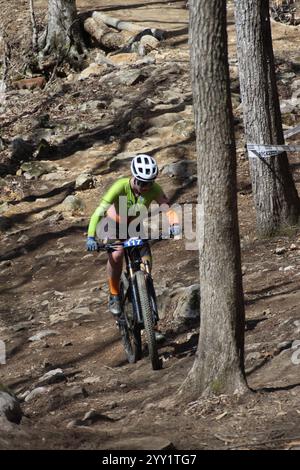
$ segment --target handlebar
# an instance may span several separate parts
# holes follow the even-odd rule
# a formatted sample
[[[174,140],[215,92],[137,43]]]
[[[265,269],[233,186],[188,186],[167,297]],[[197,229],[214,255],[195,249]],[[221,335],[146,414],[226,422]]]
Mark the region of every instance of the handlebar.
[[[136,246],[133,242],[132,245],[128,244],[126,244],[132,240],[134,239],[128,239],[127,240],[114,242],[103,244],[97,242],[97,251],[115,251],[115,247],[122,246],[128,248],[138,247],[139,245],[137,242]],[[133,240],[139,240],[143,242],[141,246],[146,242],[153,241],[158,241],[165,240],[168,238],[164,238],[162,233],[161,235],[160,233],[159,238],[153,240],[151,239],[135,239]],[[171,235],[169,235],[169,238],[175,238]]]

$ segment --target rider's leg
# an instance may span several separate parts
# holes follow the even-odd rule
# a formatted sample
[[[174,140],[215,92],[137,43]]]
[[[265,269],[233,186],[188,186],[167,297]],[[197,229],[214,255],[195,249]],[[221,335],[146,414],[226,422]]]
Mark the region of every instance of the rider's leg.
[[[108,255],[107,270],[108,279],[109,285],[110,297],[109,306],[110,310],[113,314],[117,314],[121,313],[121,309],[119,297],[119,287],[123,264],[123,259],[124,251],[122,247],[118,247],[118,249]]]
[[[122,271],[124,250],[120,246],[120,248],[113,252],[108,255],[107,269],[107,273],[109,282],[110,293],[113,295],[119,295],[119,287],[120,279]]]
[[[152,267],[152,256],[150,246],[148,243],[144,243],[146,244],[142,247],[141,252],[142,262],[143,260],[144,265],[148,267],[150,273],[151,273]],[[143,265],[142,268],[143,270]]]
[[[152,256],[144,255],[146,256],[142,256],[142,259],[144,266],[147,266],[149,271],[149,273],[151,273],[152,267]],[[142,269],[146,269],[143,267],[142,265]]]

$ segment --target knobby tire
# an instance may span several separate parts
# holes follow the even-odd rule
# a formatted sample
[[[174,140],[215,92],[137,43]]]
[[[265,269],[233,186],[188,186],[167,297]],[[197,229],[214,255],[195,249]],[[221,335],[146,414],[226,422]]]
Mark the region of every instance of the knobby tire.
[[[153,370],[157,370],[161,369],[161,362],[159,358],[157,345],[155,335],[153,320],[153,315],[151,307],[150,301],[147,290],[145,278],[143,271],[137,271],[134,275],[137,289],[142,316],[143,317],[144,325],[148,347],[149,355],[152,365]]]
[[[119,327],[122,339],[124,349],[129,363],[135,363],[141,358],[142,354],[141,333],[141,329],[139,325],[134,325],[132,321],[133,315],[132,309],[133,309],[132,303],[131,303],[126,295],[127,291],[126,281],[122,274],[122,276],[120,287],[120,292],[122,297],[124,301],[123,306],[123,314],[121,320],[119,320]]]

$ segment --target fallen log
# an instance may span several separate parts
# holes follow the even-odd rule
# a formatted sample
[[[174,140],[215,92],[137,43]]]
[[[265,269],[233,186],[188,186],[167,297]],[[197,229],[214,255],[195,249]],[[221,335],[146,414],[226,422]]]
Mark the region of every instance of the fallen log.
[[[109,26],[111,26],[121,31],[127,31],[131,32],[136,33],[143,31],[145,27],[137,25],[133,23],[121,20],[117,18],[112,17],[103,13],[94,11],[96,12],[93,12],[92,17],[96,22],[102,22]]]
[[[156,49],[159,43],[164,37],[165,32],[161,30],[153,28],[144,29],[130,38],[128,42],[121,48],[116,51],[112,52],[112,55],[120,53],[125,53],[136,52],[140,55],[144,55],[153,49]]]
[[[153,36],[158,42],[166,38],[166,31],[154,28],[148,28],[129,22],[123,21],[117,18],[112,17],[100,12],[94,11],[91,16],[84,23],[84,28],[90,35],[96,39],[99,45],[114,51],[113,53],[132,52],[136,52],[138,48],[139,43],[143,36]],[[116,33],[110,26],[121,31]],[[150,49],[153,49],[153,43]]]
[[[84,27],[85,31],[89,33],[99,44],[101,46],[107,49],[112,50],[116,50],[124,46],[128,40],[129,35],[125,33],[121,32],[116,32],[107,26],[104,22],[96,21],[91,17],[84,21]]]

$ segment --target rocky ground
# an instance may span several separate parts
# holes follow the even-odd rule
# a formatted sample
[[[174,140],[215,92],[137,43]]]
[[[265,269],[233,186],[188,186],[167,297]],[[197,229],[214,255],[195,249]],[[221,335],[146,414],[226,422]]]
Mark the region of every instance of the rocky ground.
[[[160,348],[164,369],[152,372],[147,356],[134,365],[127,364],[116,327],[107,310],[107,292],[104,255],[86,254],[84,243],[89,217],[104,190],[117,178],[127,173],[132,153],[152,151],[161,169],[159,180],[172,201],[179,203],[197,203],[196,164],[187,36],[188,11],[184,1],[135,1],[131,7],[124,1],[77,1],[80,13],[97,9],[127,20],[168,30],[168,38],[142,58],[134,53],[111,56],[107,62],[98,48],[91,49],[86,70],[82,72],[66,71],[43,88],[13,88],[12,81],[26,78],[17,53],[20,48],[25,51],[30,41],[27,2],[1,2],[2,21],[6,21],[12,8],[17,23],[6,25],[14,67],[10,69],[10,84],[1,104],[1,172],[0,187],[1,299],[0,338],[6,344],[7,364],[0,366],[0,381],[5,385],[0,393],[0,424],[4,431],[0,436],[0,449],[53,449],[247,449],[296,448],[300,446],[300,368],[300,332],[299,293],[300,229],[296,227],[274,239],[258,240],[255,234],[251,190],[244,147],[235,44],[233,12],[230,6],[228,22],[231,80],[238,153],[238,188],[246,314],[246,365],[249,393],[240,398],[226,396],[174,405],[173,398],[194,360],[198,340],[199,296],[197,251],[185,251],[185,240],[162,242],[153,246],[154,274],[161,312],[161,327],[168,339]],[[299,27],[272,23],[278,82],[285,130],[300,122],[300,84]],[[294,176],[299,191],[299,154],[289,154]],[[43,22],[46,2],[36,0],[38,21]],[[10,397],[6,387],[15,394],[21,406]],[[288,140],[297,143],[298,135]]]

